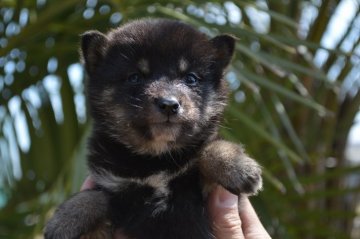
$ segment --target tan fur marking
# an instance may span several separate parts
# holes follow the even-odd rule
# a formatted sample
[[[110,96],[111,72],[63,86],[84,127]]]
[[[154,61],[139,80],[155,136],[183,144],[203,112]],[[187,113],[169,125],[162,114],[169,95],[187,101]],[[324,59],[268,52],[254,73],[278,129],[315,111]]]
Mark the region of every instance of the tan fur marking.
[[[163,141],[167,142],[171,141],[175,141],[180,130],[180,125],[172,124],[174,125],[168,126],[161,124],[157,124],[159,125],[152,125],[151,128],[151,132],[153,137],[153,141]]]
[[[115,89],[113,87],[109,87],[109,88],[104,89],[102,93],[102,97],[105,101],[109,102],[111,101],[113,96],[115,92]]]
[[[91,172],[91,176],[96,183],[114,192],[123,190],[124,188],[129,186],[130,183],[135,183],[141,185],[146,185],[152,187],[158,191],[156,192],[166,196],[170,193],[168,187],[169,182],[174,179],[181,175],[187,171],[195,165],[195,161],[190,161],[190,162],[177,171],[173,173],[169,173],[166,171],[162,171],[156,174],[151,175],[148,177],[142,179],[140,178],[126,178],[117,176],[108,171],[104,170],[100,172]]]
[[[143,181],[145,184],[157,189],[157,191],[163,195],[168,195],[169,193],[168,185],[169,179],[169,174],[168,176],[165,172],[161,172],[158,174],[152,175],[147,178]]]
[[[180,72],[186,72],[189,66],[188,60],[187,62],[184,58],[181,58],[179,61],[179,68]]]
[[[140,70],[143,74],[148,74],[150,73],[150,69],[148,60],[144,59],[140,59],[138,63],[138,66]]]
[[[91,175],[96,183],[114,192],[124,190],[124,188],[128,187],[131,183],[135,183],[141,185],[146,185],[152,187],[157,190],[157,192],[163,195],[168,195],[170,190],[166,187],[169,181],[168,176],[165,172],[161,172],[157,174],[155,174],[143,179],[137,178],[126,178],[117,176],[105,170],[101,172],[93,172]]]

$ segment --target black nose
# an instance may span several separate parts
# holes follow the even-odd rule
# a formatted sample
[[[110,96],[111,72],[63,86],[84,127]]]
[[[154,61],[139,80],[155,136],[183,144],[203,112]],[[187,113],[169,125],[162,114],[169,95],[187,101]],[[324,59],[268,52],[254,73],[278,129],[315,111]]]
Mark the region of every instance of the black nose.
[[[169,115],[178,113],[180,108],[180,104],[176,98],[174,97],[167,97],[165,98],[159,98],[155,100],[155,102],[162,113]]]

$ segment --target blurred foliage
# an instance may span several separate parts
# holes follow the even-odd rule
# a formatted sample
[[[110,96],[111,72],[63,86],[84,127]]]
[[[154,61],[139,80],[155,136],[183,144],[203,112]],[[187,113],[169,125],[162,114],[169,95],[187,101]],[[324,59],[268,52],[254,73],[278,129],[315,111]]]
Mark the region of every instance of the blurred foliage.
[[[0,238],[40,238],[44,223],[56,206],[72,193],[78,190],[86,174],[85,151],[86,137],[90,127],[84,98],[83,73],[78,61],[79,34],[90,29],[107,30],[129,20],[142,17],[161,17],[174,18],[190,23],[211,36],[221,33],[231,33],[239,38],[236,47],[236,55],[227,77],[232,93],[222,132],[226,138],[245,144],[248,152],[264,166],[265,190],[252,200],[264,224],[273,238],[350,238],[356,211],[360,189],[359,182],[350,181],[350,176],[359,174],[360,166],[348,164],[344,153],[349,132],[360,106],[360,92],[359,1],[344,0],[290,1],[271,0],[245,1],[193,1],[99,0],[78,1],[74,0],[45,0],[29,1],[1,0],[0,5],[0,206]],[[344,8],[345,4],[350,4],[351,8]]]

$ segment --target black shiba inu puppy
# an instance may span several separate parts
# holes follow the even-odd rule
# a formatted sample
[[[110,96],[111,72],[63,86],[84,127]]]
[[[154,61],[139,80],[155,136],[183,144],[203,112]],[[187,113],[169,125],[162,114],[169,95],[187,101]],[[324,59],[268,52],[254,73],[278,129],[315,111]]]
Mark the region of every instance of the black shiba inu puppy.
[[[61,205],[47,225],[45,231],[45,238],[49,239],[70,238],[111,238],[114,228],[121,228],[124,233],[133,239],[209,239],[213,237],[206,209],[206,194],[214,183],[220,184],[234,194],[254,194],[262,187],[261,170],[257,163],[246,155],[241,146],[221,139],[218,135],[218,129],[226,102],[228,92],[223,74],[233,55],[235,40],[232,36],[222,35],[209,39],[206,35],[183,23],[177,21],[161,19],[146,19],[131,22],[106,34],[95,31],[86,32],[82,37],[81,52],[89,78],[88,85],[88,97],[94,124],[93,132],[89,142],[89,151],[88,164],[91,177],[97,185],[94,189],[79,192]]]

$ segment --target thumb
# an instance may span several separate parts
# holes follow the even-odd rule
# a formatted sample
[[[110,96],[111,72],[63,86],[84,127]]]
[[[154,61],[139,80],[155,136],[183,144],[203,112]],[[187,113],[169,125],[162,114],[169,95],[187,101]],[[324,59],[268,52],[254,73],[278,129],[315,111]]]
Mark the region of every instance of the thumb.
[[[214,191],[210,194],[209,199],[209,211],[210,217],[212,221],[212,227],[214,234],[217,239],[244,239],[244,235],[242,231],[241,223],[239,215],[238,206],[238,198],[236,195],[232,194],[220,186],[217,186]]]
[[[260,238],[265,239],[271,239],[270,235],[267,232],[260,221],[257,215],[248,198],[244,196],[240,199],[239,205],[240,203],[240,217],[242,222],[242,226],[243,232],[247,239],[256,239]]]

